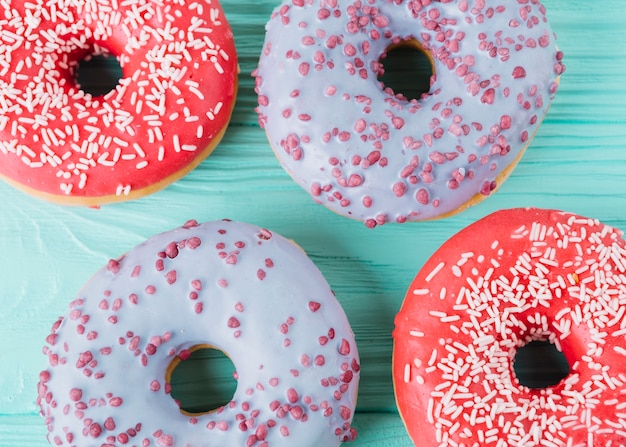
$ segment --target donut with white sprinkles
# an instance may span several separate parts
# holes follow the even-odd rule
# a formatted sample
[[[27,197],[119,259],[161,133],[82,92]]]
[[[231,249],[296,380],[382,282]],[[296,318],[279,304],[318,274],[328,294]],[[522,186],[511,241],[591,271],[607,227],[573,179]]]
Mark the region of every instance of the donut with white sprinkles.
[[[369,228],[386,223],[441,218],[460,211],[491,194],[510,174],[538,129],[554,97],[564,65],[547,20],[545,7],[537,0],[284,0],[269,19],[265,42],[256,74],[259,122],[282,166],[318,202],[342,215],[365,222]],[[393,92],[377,81],[384,71],[383,59],[390,49],[405,45],[420,48],[431,60],[434,69],[429,92],[417,100]]]
[[[93,206],[137,198],[161,189],[188,173],[210,154],[221,139],[229,123],[237,91],[238,64],[232,31],[217,0],[28,0],[0,0],[0,177],[17,188],[44,199],[61,204]],[[79,62],[94,55],[114,56],[122,68],[122,78],[110,92],[100,97],[82,90],[76,80]]]
[[[446,242],[425,264],[411,285],[395,322],[393,360],[393,376],[398,407],[411,437],[418,446],[510,447],[517,446],[617,447],[626,445],[626,247],[622,232],[594,219],[560,211],[529,208],[498,211],[465,228]],[[549,341],[562,353],[569,365],[569,373],[556,384],[541,388],[522,385],[512,366],[517,350],[535,340]]]
[[[319,270],[298,246],[277,234],[249,224],[223,221],[200,224],[190,220],[183,227],[155,236],[99,270],[81,290],[66,315],[54,324],[44,351],[49,363],[40,376],[38,402],[49,431],[48,440],[54,446],[192,446],[301,447],[336,446],[356,436],[352,423],[361,368],[356,343],[346,315]],[[209,413],[191,414],[181,410],[171,393],[171,368],[195,350],[209,345],[228,354],[236,369],[237,386],[231,401]]]

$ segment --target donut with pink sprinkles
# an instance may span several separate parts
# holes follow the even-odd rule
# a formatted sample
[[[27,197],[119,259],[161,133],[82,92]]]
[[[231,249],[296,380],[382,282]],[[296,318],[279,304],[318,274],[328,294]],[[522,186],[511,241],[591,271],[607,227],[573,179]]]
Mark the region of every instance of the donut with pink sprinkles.
[[[259,120],[281,165],[317,202],[346,217],[365,222],[369,228],[388,223],[442,218],[460,211],[490,195],[510,174],[538,129],[556,93],[564,66],[543,6],[538,0],[285,0],[274,11],[267,25],[266,39],[255,75]],[[383,59],[391,49],[401,45],[417,47],[431,59],[433,67],[429,92],[410,100],[378,81],[384,70]]]
[[[80,291],[67,312],[53,326],[44,350],[49,365],[40,375],[38,402],[49,431],[48,440],[52,445],[85,447],[142,446],[244,446],[249,447],[336,446],[357,436],[351,425],[356,403],[360,369],[357,345],[345,313],[319,270],[296,244],[270,231],[249,224],[223,221],[200,224],[191,220],[182,227],[153,237],[99,270]],[[182,410],[171,394],[169,369],[201,346],[211,346],[228,354],[236,369],[237,387],[231,400],[214,411],[194,415]]]

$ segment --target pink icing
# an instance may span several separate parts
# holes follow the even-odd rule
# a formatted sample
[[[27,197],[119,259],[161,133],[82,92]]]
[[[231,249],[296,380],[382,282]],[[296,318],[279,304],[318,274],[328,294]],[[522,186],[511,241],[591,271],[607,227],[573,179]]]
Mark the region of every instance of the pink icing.
[[[497,1],[363,0],[342,2],[323,0],[284,0],[273,14],[267,26],[266,40],[256,73],[259,121],[283,167],[316,201],[345,216],[363,221],[371,227],[385,223],[429,219],[452,212],[478,194],[488,195],[495,189],[497,176],[517,158],[539,126],[557,89],[558,76],[565,70],[542,5],[536,0]],[[429,93],[412,102],[379,85],[380,60],[389,46],[414,38],[434,59],[435,71]]]
[[[344,311],[319,271],[298,246],[274,233],[248,224],[225,221],[201,224],[191,220],[183,227],[153,237],[97,272],[78,294],[67,314],[54,324],[44,351],[50,365],[40,375],[38,404],[49,428],[48,440],[54,445],[93,446],[141,445],[146,446],[194,445],[273,446],[335,446],[356,436],[351,424],[356,403],[360,366],[355,340]],[[192,347],[204,344],[212,345],[228,354],[236,368],[237,388],[231,401],[214,412],[198,415],[183,414],[170,394],[171,386],[165,379],[167,369],[174,359],[188,359]]]
[[[73,204],[96,205],[135,197],[165,186],[180,177],[208,155],[207,146],[216,145],[229,121],[237,90],[237,58],[232,31],[218,2],[213,0],[109,1],[74,0],[24,1],[3,2],[0,41],[0,176],[54,201]],[[123,71],[122,79],[112,91],[100,97],[81,90],[74,78],[78,63],[89,54],[104,54],[116,57]]]
[[[395,319],[393,365],[394,382],[398,406],[410,436],[418,446],[578,446],[599,447],[623,445],[626,439],[626,385],[625,350],[626,246],[622,231],[591,218],[561,211],[535,208],[499,210],[472,224],[451,238],[427,261],[410,286],[403,304]],[[550,341],[564,356],[569,366],[569,374],[556,384],[543,388],[530,388],[521,383],[513,367],[518,349],[535,340]]]

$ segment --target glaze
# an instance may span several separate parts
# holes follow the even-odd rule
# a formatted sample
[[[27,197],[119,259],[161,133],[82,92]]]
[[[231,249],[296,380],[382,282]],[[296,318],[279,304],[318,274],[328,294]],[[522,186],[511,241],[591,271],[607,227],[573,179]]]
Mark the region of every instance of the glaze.
[[[206,446],[336,446],[355,437],[356,431],[350,427],[356,402],[360,367],[356,344],[346,316],[322,275],[299,247],[278,235],[251,225],[226,221],[201,224],[191,220],[183,227],[155,236],[97,272],[72,301],[68,313],[54,324],[44,349],[49,364],[40,377],[38,402],[49,430],[48,440],[54,445],[91,446],[116,446],[126,444],[149,446],[199,445]],[[172,363],[188,357],[191,351],[207,344],[228,354],[236,368],[237,387],[231,402],[207,414],[189,414],[181,411],[170,393],[169,375]]]
[[[315,200],[342,215],[363,221],[370,227],[390,222],[403,222],[447,216],[490,194],[510,173],[539,126],[557,90],[559,75],[565,70],[542,5],[536,0],[496,1],[445,0],[391,1],[284,0],[275,10],[266,28],[265,44],[255,73],[259,120],[282,166]],[[389,48],[399,45],[419,45],[434,62],[430,91],[418,100],[409,101],[377,82],[383,70],[382,59]]]
[[[626,245],[622,232],[589,218],[559,211],[529,208],[498,211],[467,227],[449,240],[428,260],[411,285],[395,321],[393,371],[398,407],[412,440],[419,446],[546,446],[599,447],[626,445],[626,371],[624,367],[626,331]],[[562,351],[570,366],[569,374],[556,385],[543,388],[529,388],[519,383],[512,366],[516,350],[534,340],[548,340]]]
[[[135,198],[166,186],[198,165],[217,145],[229,122],[237,90],[237,58],[231,29],[218,2],[207,0],[163,0],[158,2],[142,0],[15,1],[3,0],[0,4],[3,13],[0,24],[0,176],[13,185],[39,197],[64,204],[96,205]],[[113,55],[119,62],[124,73],[117,86],[104,96],[94,96],[80,89],[75,79],[78,63],[91,55]]]

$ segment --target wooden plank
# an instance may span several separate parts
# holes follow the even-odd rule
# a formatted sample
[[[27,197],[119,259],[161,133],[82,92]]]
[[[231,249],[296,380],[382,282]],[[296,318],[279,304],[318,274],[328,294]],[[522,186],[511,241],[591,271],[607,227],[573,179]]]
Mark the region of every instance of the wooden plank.
[[[50,327],[89,276],[110,258],[116,257],[153,234],[175,227],[188,219],[211,220],[227,217],[267,227],[299,243],[324,274],[347,312],[358,342],[363,365],[356,426],[361,433],[354,446],[404,447],[411,445],[396,411],[391,375],[391,364],[393,319],[411,279],[440,244],[457,231],[494,210],[516,206],[559,208],[590,216],[626,230],[626,81],[626,11],[621,1],[544,0],[567,65],[555,103],[520,164],[497,194],[473,209],[451,219],[417,224],[389,225],[370,231],[359,223],[344,219],[318,205],[283,172],[256,121],[253,72],[263,43],[265,23],[279,0],[222,0],[234,31],[241,67],[239,96],[232,121],[223,141],[210,158],[183,179],[163,191],[135,202],[108,206],[99,210],[58,207],[29,198],[0,182],[0,283],[0,358],[4,366],[0,379],[0,447],[46,446],[44,425],[35,408],[37,375],[46,362],[40,351]]]
[[[412,445],[399,416],[392,413],[360,413],[355,416],[354,426],[357,430],[357,440],[350,444],[355,447],[408,447]],[[0,447],[50,447],[46,439],[46,429],[41,416],[34,414],[26,414],[24,415],[0,415]]]

